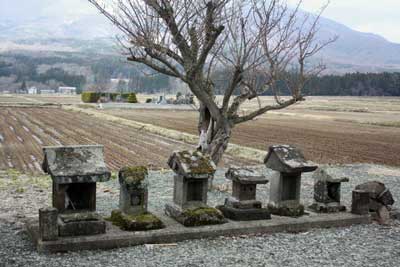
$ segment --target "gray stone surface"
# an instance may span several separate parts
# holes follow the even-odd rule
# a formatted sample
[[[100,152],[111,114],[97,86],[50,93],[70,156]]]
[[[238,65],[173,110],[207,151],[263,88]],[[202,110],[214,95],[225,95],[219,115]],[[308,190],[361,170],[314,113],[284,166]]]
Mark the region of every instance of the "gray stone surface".
[[[385,187],[385,186],[382,182],[376,181],[370,181],[356,186],[355,189],[358,190],[362,190],[368,192],[370,197],[370,207],[369,207],[371,211],[375,211],[379,210],[381,205],[388,206],[390,206],[394,204],[394,200],[392,195],[389,189]]]
[[[43,169],[45,172],[50,174],[56,184],[78,183],[103,182],[108,181],[111,175],[105,164],[103,154],[103,146],[97,145],[89,145],[85,146],[66,146],[44,147],[43,150],[44,154]]]
[[[174,151],[170,157],[168,161],[169,166],[175,173],[183,176],[187,178],[198,178],[202,179],[207,178],[212,178],[212,177],[216,170],[216,166],[214,162],[208,157],[203,155],[201,152],[197,151],[190,152],[188,151]]]
[[[319,168],[313,173],[314,183],[314,203],[308,207],[317,212],[336,212],[345,211],[346,207],[341,204],[341,183],[350,181],[347,177],[337,177],[326,168]]]
[[[292,173],[311,172],[318,168],[315,164],[310,161],[306,160],[303,154],[300,150],[293,146],[289,145],[273,145],[275,146],[270,146],[267,155],[264,160],[264,162],[268,168],[279,172]]]
[[[352,213],[361,215],[366,214],[369,212],[369,205],[370,201],[369,194],[367,191],[359,190],[353,190],[352,193],[352,198],[351,211]]]
[[[71,237],[76,236],[93,235],[104,234],[106,231],[106,225],[104,220],[96,220],[84,221],[86,220],[79,221],[75,221],[65,222],[61,219],[59,218],[58,222],[59,232],[59,237]]]
[[[220,205],[222,206],[217,206],[217,207],[223,214],[226,218],[236,221],[242,221],[263,220],[267,220],[271,219],[271,215],[268,209],[259,207],[255,208],[245,208],[247,209],[240,208],[236,208],[226,205]]]
[[[189,207],[199,206],[203,206],[207,205],[208,188],[208,184],[209,180],[207,179],[201,179],[197,178],[195,179],[191,178],[187,178],[181,175],[174,175],[174,180],[173,191],[174,193],[173,198],[173,202],[179,206],[183,209]]]
[[[244,168],[233,167],[229,168],[225,175],[227,179],[243,184],[264,184],[268,183],[268,179],[258,171],[250,169],[251,168]]]
[[[50,208],[43,208],[39,209],[39,237],[44,241],[58,240],[58,210],[55,208],[48,207]]]

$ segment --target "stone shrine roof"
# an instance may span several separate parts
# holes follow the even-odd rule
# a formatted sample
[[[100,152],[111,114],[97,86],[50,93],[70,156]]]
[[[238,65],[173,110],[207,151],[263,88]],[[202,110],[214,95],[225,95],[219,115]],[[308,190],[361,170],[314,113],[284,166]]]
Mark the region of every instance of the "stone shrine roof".
[[[85,146],[63,146],[45,147],[43,148],[44,156],[44,160],[42,165],[43,171],[51,175],[53,182],[60,184],[78,183],[101,182],[109,180],[111,174],[105,164],[103,154],[103,146],[99,145],[87,145]]]
[[[329,169],[325,168],[318,168],[313,174],[313,178],[316,180],[320,181],[324,181],[334,183],[348,182],[349,180],[349,178],[345,177],[336,177],[334,173]]]
[[[310,172],[315,170],[318,166],[310,161],[306,160],[303,154],[300,150],[295,147],[288,145],[275,145],[269,147],[268,153],[264,160],[267,167],[279,172],[291,173],[302,172]]]
[[[232,168],[229,168],[225,175],[227,179],[234,181],[236,181],[242,184],[265,184],[269,182],[267,178],[259,173],[259,172],[250,169],[244,168],[230,167]]]
[[[216,165],[209,157],[204,155],[198,151],[191,152],[187,151],[181,151],[179,152],[175,151],[170,157],[168,161],[169,167],[176,173],[187,177],[194,178],[207,178],[215,173],[216,169]]]

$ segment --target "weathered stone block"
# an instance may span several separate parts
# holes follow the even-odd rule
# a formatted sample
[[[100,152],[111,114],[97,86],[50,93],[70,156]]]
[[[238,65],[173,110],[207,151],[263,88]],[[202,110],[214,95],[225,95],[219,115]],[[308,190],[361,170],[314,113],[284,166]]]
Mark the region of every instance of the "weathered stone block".
[[[384,206],[390,206],[394,204],[394,200],[392,195],[390,191],[385,186],[383,183],[376,181],[370,181],[372,182],[367,182],[363,184],[357,185],[355,189],[358,190],[362,190],[368,192],[370,197],[369,210],[372,211],[377,211],[381,208],[382,204]]]
[[[173,218],[178,222],[187,227],[200,226],[207,225],[222,224],[227,222],[222,213],[217,209],[209,207],[198,207],[192,208],[182,209],[178,206],[171,204],[166,204],[165,209],[165,214]]]
[[[287,201],[284,203],[279,204],[281,205],[276,205],[268,204],[268,209],[270,213],[276,215],[280,216],[297,217],[304,215],[304,207],[303,205],[296,202],[293,202]]]
[[[364,215],[369,213],[369,207],[370,199],[369,192],[361,190],[353,190],[352,195],[352,207],[351,212],[355,214]]]
[[[119,206],[122,211],[123,212],[129,215],[138,215],[147,213],[148,199],[148,184],[147,179],[148,171],[146,167],[125,167],[120,170],[119,175],[120,191]]]
[[[128,231],[145,231],[150,230],[161,229],[165,227],[163,223],[159,218],[152,214],[147,212],[139,215],[129,215],[125,214],[119,210],[113,210],[111,216],[109,219],[113,224],[119,227],[123,230]]]
[[[300,203],[300,194],[301,174],[292,174],[275,172],[271,180],[270,191],[270,205],[280,205],[286,201],[290,201],[292,203],[296,203],[294,202]]]
[[[322,212],[327,213],[345,211],[346,207],[340,204],[341,198],[341,183],[350,181],[345,177],[336,178],[328,169],[323,168],[319,168],[313,175],[314,181],[314,202],[309,208],[317,212]]]
[[[60,222],[59,225],[59,235],[63,237],[74,236],[87,235],[91,235],[104,234],[106,231],[106,226],[104,221],[100,221],[88,222],[83,221],[81,222],[74,222],[66,223]]]
[[[262,204],[260,201],[254,200],[250,200],[240,201],[235,198],[231,197],[230,198],[226,198],[225,201],[224,205],[228,207],[230,207],[238,209],[251,209],[262,208]]]
[[[208,183],[208,179],[196,179],[186,178],[180,175],[174,175],[174,194],[173,199],[175,204],[183,208],[190,206],[202,205],[206,205],[207,201]]]
[[[217,210],[218,209],[222,212],[225,217],[230,219],[232,220],[241,221],[262,220],[266,220],[271,219],[271,216],[268,210],[269,209],[261,208],[248,208],[244,209],[236,208],[224,205],[220,205],[222,206],[217,206]]]
[[[106,225],[104,220],[100,216],[95,213],[91,212],[83,213],[78,213],[64,214],[59,216],[58,223],[59,231],[59,235],[64,237],[69,236],[91,235],[104,234],[106,231]]]
[[[43,241],[48,241],[57,240],[59,235],[58,230],[58,210],[55,208],[42,208],[40,209],[39,210],[39,232],[40,236]]]

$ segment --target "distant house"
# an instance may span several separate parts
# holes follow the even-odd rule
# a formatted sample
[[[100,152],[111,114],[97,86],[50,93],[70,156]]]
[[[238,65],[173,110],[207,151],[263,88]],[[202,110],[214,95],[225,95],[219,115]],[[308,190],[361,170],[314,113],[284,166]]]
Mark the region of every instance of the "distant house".
[[[38,91],[36,87],[32,87],[28,89],[28,94],[38,94]]]
[[[59,94],[70,95],[76,95],[77,88],[75,87],[59,87],[58,92]]]
[[[42,89],[41,91],[40,89],[40,94],[55,94],[56,93],[55,90],[49,89]]]

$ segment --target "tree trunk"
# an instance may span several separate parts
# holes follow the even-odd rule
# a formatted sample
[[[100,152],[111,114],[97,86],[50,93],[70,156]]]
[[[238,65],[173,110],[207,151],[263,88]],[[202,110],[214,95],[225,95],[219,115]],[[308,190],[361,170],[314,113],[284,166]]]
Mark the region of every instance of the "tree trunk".
[[[208,146],[208,148],[207,152],[211,157],[211,158],[217,166],[218,165],[222,158],[225,151],[226,151],[231,135],[232,126],[228,123],[224,123],[216,132]]]

